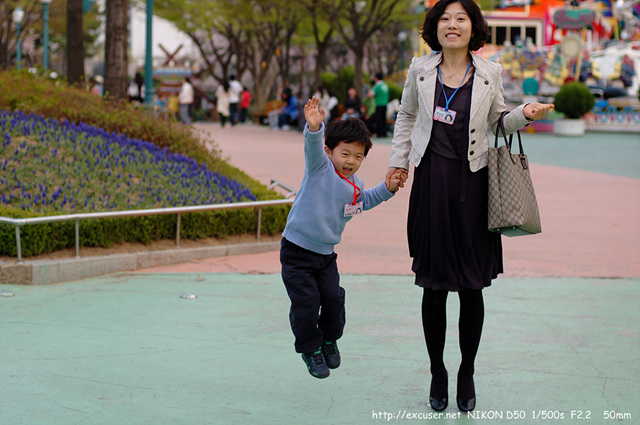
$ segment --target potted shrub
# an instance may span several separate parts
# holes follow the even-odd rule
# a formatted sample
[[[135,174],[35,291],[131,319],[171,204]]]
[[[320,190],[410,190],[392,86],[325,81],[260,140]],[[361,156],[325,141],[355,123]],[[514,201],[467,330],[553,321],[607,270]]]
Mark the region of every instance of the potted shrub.
[[[565,119],[554,120],[554,133],[562,135],[569,135],[576,136],[583,135],[585,131],[585,121],[581,118],[595,106],[595,97],[588,88],[584,84],[577,82],[570,82],[561,87],[555,96],[554,100],[555,110],[563,114]]]

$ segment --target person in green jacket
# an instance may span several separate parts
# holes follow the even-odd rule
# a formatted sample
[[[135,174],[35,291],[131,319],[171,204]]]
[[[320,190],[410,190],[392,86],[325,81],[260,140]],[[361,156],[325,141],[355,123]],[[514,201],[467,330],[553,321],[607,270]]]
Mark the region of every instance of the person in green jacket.
[[[375,102],[375,111],[372,122],[373,126],[373,132],[378,137],[387,137],[387,128],[386,119],[387,105],[389,102],[389,86],[384,82],[382,73],[376,73],[374,80],[375,83],[369,93],[369,96],[374,98]]]

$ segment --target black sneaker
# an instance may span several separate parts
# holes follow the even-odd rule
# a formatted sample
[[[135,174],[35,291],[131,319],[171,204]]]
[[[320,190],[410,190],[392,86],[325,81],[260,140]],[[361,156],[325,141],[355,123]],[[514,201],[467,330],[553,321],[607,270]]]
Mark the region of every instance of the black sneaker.
[[[330,373],[330,371],[325,362],[324,356],[320,350],[313,352],[301,354],[303,359],[308,368],[309,373],[314,377],[321,379],[328,377]]]
[[[337,341],[324,341],[322,345],[322,351],[326,361],[327,365],[331,369],[335,369],[339,367],[341,363],[341,357],[337,345]]]

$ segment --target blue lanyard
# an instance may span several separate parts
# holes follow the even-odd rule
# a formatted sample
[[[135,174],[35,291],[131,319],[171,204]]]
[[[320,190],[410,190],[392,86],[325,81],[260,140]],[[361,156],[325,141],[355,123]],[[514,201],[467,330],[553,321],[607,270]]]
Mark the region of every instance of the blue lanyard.
[[[448,111],[449,109],[449,105],[451,101],[465,80],[469,70],[471,66],[472,61],[470,60],[464,76],[460,84],[453,93],[450,98],[447,98],[446,92],[444,86],[442,82],[442,78],[441,73],[440,66],[438,66],[438,70],[439,78],[442,88],[442,91],[445,98],[446,103],[445,106],[445,110]]]

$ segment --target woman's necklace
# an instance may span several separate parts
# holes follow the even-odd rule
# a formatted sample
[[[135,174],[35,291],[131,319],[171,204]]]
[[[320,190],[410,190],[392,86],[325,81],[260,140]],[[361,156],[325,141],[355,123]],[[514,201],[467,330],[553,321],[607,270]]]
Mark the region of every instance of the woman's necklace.
[[[455,70],[456,71],[451,72],[449,67],[447,65],[447,70],[449,73],[448,78],[450,78],[463,68],[464,66],[468,65],[468,62],[466,60],[465,62],[461,64],[462,65]]]

